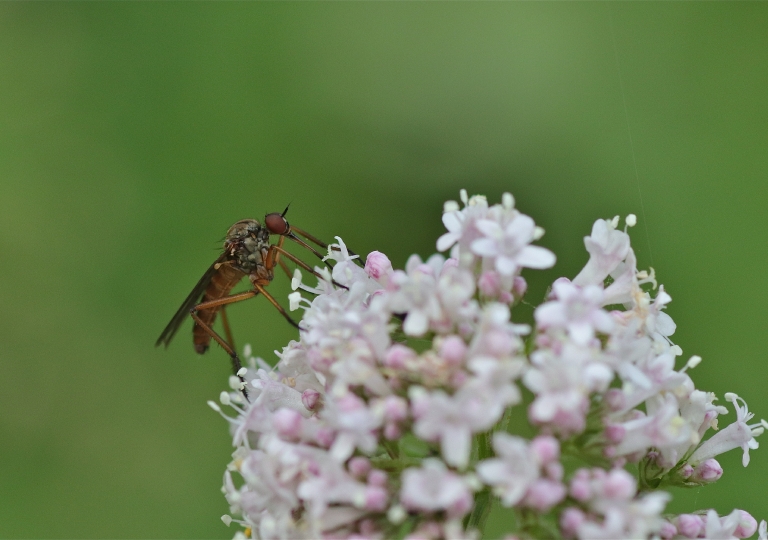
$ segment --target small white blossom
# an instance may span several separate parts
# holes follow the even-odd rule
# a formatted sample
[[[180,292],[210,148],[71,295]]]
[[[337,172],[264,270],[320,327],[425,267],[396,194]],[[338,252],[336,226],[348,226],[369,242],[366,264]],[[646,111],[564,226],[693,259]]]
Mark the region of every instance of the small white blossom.
[[[555,255],[545,248],[529,245],[534,240],[535,224],[530,217],[520,214],[504,227],[496,221],[485,219],[477,221],[476,227],[484,236],[472,242],[471,248],[474,253],[482,257],[486,257],[494,260],[496,271],[505,276],[509,276],[514,274],[524,267],[541,269],[553,266],[555,262]]]
[[[734,404],[737,416],[737,420],[708,439],[691,455],[689,461],[694,464],[698,463],[740,446],[743,451],[742,463],[745,468],[750,462],[749,450],[758,448],[759,444],[754,438],[763,433],[765,428],[761,422],[749,426],[748,422],[754,417],[754,413],[749,412],[745,401],[733,393],[725,397]]]

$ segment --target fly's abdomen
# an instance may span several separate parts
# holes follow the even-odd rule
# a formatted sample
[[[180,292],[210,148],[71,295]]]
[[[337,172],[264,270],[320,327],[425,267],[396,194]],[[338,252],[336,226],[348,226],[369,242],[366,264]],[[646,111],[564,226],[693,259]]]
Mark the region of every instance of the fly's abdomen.
[[[222,298],[229,295],[231,291],[241,280],[245,275],[243,272],[226,264],[222,264],[218,269],[212,278],[201,299],[201,303]],[[193,328],[193,341],[196,352],[202,354],[208,349],[211,338],[210,334],[203,329],[200,325],[196,323]],[[199,310],[197,314],[204,324],[211,328],[221,307],[217,306],[212,308]]]

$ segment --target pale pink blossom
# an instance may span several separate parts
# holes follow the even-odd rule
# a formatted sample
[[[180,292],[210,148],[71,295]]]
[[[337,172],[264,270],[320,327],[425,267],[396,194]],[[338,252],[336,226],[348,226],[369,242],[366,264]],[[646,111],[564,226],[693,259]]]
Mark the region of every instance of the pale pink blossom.
[[[580,345],[587,345],[594,339],[596,332],[607,334],[613,329],[614,321],[608,313],[601,309],[603,297],[603,291],[599,286],[591,285],[581,288],[569,282],[558,280],[553,285],[553,292],[556,299],[541,305],[535,310],[535,316],[538,327],[542,329],[558,328],[566,331],[569,338]]]
[[[478,474],[483,481],[494,488],[494,493],[500,497],[503,505],[509,507],[513,506],[520,502],[529,488],[540,476],[540,463],[536,458],[536,454],[530,451],[528,442],[522,438],[504,433],[495,433],[493,439],[493,447],[497,457],[481,462],[477,467]]]
[[[405,470],[402,475],[402,487],[400,493],[400,500],[407,509],[431,512],[446,511],[449,515],[460,517],[467,513],[470,509],[472,504],[472,497],[466,482],[458,475],[447,469],[440,460],[425,460],[421,468],[410,468]]]
[[[553,266],[556,258],[552,252],[542,247],[529,245],[534,239],[535,224],[529,216],[519,214],[504,227],[498,222],[487,219],[477,220],[476,227],[484,236],[473,241],[471,245],[472,252],[479,256],[495,260],[495,269],[503,276],[510,276],[516,273],[523,267],[541,269]]]
[[[414,433],[424,440],[439,442],[442,456],[448,464],[463,469],[468,463],[471,446],[472,434],[488,429],[496,422],[488,409],[487,396],[473,392],[461,392],[451,396],[440,390],[429,392],[413,386],[410,395],[413,413],[415,418]]]
[[[584,244],[590,255],[590,259],[582,271],[574,278],[573,282],[578,285],[594,285],[601,284],[604,280],[628,255],[630,243],[629,236],[624,232],[616,230],[618,219],[613,221],[598,220],[594,223],[590,237],[584,237]]]
[[[733,403],[737,414],[737,420],[715,434],[699,446],[689,459],[690,463],[697,464],[735,448],[741,447],[743,451],[742,463],[745,468],[750,462],[749,450],[758,448],[759,444],[754,438],[763,432],[764,428],[759,422],[753,425],[746,424],[754,417],[754,413],[749,412],[745,401],[735,394],[731,394],[726,397]]]

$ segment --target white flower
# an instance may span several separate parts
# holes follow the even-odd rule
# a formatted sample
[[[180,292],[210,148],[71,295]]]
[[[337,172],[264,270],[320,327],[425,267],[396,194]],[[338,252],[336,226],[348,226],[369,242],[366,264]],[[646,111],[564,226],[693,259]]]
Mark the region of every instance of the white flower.
[[[529,216],[519,214],[504,227],[496,221],[486,219],[478,220],[476,224],[477,229],[482,233],[483,237],[473,241],[471,245],[471,251],[482,257],[486,257],[494,260],[496,269],[501,275],[508,276],[515,274],[523,267],[541,269],[553,266],[556,258],[552,252],[544,248],[530,245],[534,238],[536,226]]]
[[[630,240],[628,235],[624,232],[616,230],[618,219],[612,220],[598,220],[594,223],[591,235],[584,238],[584,244],[590,255],[588,263],[572,281],[577,285],[596,285],[601,284],[607,276],[613,272],[616,268],[627,256],[629,252]]]
[[[477,472],[481,479],[487,484],[494,487],[494,493],[501,497],[503,506],[510,507],[515,505],[522,499],[530,485],[540,477],[539,464],[533,454],[529,450],[528,441],[519,437],[503,433],[495,433],[493,437],[493,447],[497,457],[480,462],[477,467]]]
[[[570,338],[579,345],[587,345],[595,336],[596,331],[607,334],[613,329],[614,321],[607,312],[601,309],[603,298],[603,292],[601,288],[591,285],[581,288],[569,282],[558,280],[553,285],[553,290],[556,300],[542,304],[535,310],[535,316],[538,326],[544,329],[551,328],[563,328],[567,331]]]
[[[742,447],[743,453],[742,463],[745,468],[750,462],[749,449],[757,449],[759,444],[754,438],[764,432],[764,422],[751,425],[746,423],[754,417],[754,413],[749,412],[745,401],[735,394],[727,394],[726,399],[734,404],[737,416],[737,420],[717,433],[700,445],[698,449],[692,454],[689,460],[690,464],[696,464],[738,447]]]
[[[446,251],[457,243],[460,250],[467,250],[473,240],[482,235],[475,227],[475,223],[486,216],[488,212],[488,205],[485,197],[477,196],[467,199],[466,192],[462,191],[462,200],[465,204],[465,208],[461,210],[456,209],[459,205],[446,205],[446,210],[442,217],[443,223],[448,231],[438,239],[436,246],[438,252]]]
[[[418,437],[428,441],[440,442],[441,452],[447,464],[460,468],[466,467],[470,455],[472,434],[490,428],[498,418],[494,418],[488,408],[487,396],[473,391],[459,392],[452,397],[440,390],[429,392],[417,387],[412,387],[410,395],[414,417],[415,417],[414,432]]]
[[[402,477],[402,487],[400,493],[400,498],[404,506],[409,509],[433,512],[444,510],[450,515],[459,517],[467,513],[472,504],[472,496],[465,480],[456,474],[448,470],[442,462],[432,459],[426,459],[421,468],[409,468],[404,471]]]

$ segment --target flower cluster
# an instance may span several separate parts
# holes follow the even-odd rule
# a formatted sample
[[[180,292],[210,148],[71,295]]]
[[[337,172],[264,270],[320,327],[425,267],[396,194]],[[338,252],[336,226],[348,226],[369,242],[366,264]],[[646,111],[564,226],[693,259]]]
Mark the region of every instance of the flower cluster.
[[[715,458],[730,449],[741,448],[745,467],[767,422],[755,422],[744,401],[734,393],[724,396],[736,411],[736,420],[718,431],[718,418],[729,411],[710,393],[696,389],[688,372],[702,360],[696,356],[678,362],[683,351],[670,340],[676,325],[664,309],[671,299],[652,271],[639,271],[626,229],[637,221],[630,214],[621,230],[618,218],[596,221],[585,243],[590,259],[574,279],[559,278],[533,314],[534,325],[513,323],[512,310],[527,292],[521,270],[552,268],[556,255],[535,243],[544,231],[518,210],[510,193],[496,205],[461,191],[462,205],[449,201],[442,216],[447,232],[438,239],[436,248],[450,256],[411,257],[403,270],[394,270],[387,256],[373,251],[362,263],[340,240],[327,251],[332,272],[317,267],[317,285],[306,285],[296,273],[290,307],[303,310],[299,340],[285,346],[274,369],[246,350],[247,363],[219,400],[236,412],[226,416],[218,404],[209,403],[229,420],[236,450],[225,474],[223,490],[232,512],[222,520],[243,526],[237,536],[257,538],[478,538],[492,503],[511,509],[508,531],[520,538],[745,538],[757,532],[757,521],[741,509],[721,517],[714,511],[674,516],[663,514],[669,498],[663,486],[699,486],[717,481],[724,473]],[[514,408],[526,410],[529,426],[509,425]]]

